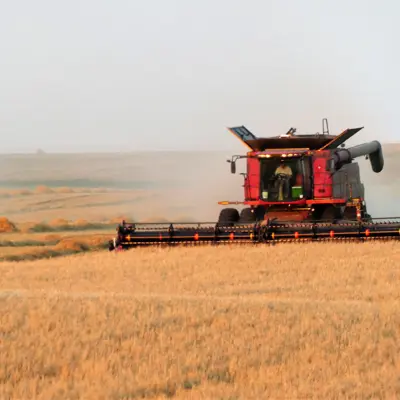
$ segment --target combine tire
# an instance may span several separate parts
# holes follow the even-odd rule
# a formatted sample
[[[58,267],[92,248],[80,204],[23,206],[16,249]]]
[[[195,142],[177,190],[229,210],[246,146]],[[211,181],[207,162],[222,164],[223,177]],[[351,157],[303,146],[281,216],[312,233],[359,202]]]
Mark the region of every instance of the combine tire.
[[[321,216],[321,220],[324,221],[334,223],[339,222],[337,221],[341,220],[341,214],[340,209],[334,206],[327,206],[322,212]]]
[[[357,211],[355,207],[346,207],[343,213],[343,218],[348,221],[356,221],[357,219]]]
[[[218,224],[222,226],[232,226],[239,221],[239,213],[237,209],[231,208],[226,208],[221,210],[218,221]]]
[[[254,210],[253,210],[250,208],[244,208],[241,212],[240,214],[239,221],[240,224],[246,224],[255,223],[256,221],[256,216]]]

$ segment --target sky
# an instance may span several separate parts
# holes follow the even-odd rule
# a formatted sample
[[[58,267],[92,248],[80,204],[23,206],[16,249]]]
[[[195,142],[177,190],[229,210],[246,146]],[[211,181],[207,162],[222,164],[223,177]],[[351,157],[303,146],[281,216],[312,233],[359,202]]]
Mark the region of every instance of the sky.
[[[78,0],[62,1],[40,0],[1,0],[0,27],[0,118],[1,152],[32,152],[39,148],[49,152],[185,150],[246,151],[245,147],[226,130],[230,126],[244,125],[257,136],[272,136],[283,133],[293,126],[299,134],[322,132],[322,118],[328,118],[331,134],[337,134],[346,128],[365,126],[353,140],[354,144],[377,139],[383,142],[400,142],[398,128],[400,52],[398,48],[400,1],[362,1],[214,0],[191,1],[177,0]]]

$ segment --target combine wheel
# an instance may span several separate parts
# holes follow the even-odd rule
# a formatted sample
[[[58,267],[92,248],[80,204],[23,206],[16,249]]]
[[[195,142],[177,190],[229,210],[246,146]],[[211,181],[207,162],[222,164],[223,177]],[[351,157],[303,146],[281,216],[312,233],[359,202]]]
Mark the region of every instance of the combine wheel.
[[[239,219],[239,223],[244,224],[248,224],[256,222],[256,218],[255,211],[250,208],[245,208],[241,211]]]
[[[340,209],[332,205],[329,205],[324,208],[322,212],[321,217],[320,219],[325,222],[328,222],[335,223],[342,218]]]
[[[231,208],[226,208],[221,210],[218,221],[218,224],[222,226],[232,226],[239,221],[239,213],[237,209]]]
[[[348,221],[356,221],[357,219],[357,211],[355,207],[346,207],[343,213],[343,218]]]

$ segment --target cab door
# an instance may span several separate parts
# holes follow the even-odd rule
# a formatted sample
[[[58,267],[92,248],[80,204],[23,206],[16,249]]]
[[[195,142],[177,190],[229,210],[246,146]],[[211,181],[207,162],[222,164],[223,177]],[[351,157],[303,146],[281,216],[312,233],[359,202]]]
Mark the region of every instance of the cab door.
[[[260,162],[259,158],[253,157],[248,157],[247,160],[247,180],[246,178],[247,186],[245,189],[245,193],[248,195],[249,199],[255,201],[260,199]]]

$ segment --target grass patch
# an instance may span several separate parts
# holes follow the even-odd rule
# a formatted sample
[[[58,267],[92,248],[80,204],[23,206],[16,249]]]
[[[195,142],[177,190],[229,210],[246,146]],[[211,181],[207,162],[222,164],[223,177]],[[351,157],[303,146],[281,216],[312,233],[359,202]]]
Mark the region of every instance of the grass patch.
[[[36,244],[32,243],[31,246],[26,246],[28,251],[17,252],[19,253],[5,254],[0,257],[0,262],[10,261],[11,262],[16,262],[29,261],[67,256],[81,253],[98,251],[108,249],[108,240],[94,240],[90,243],[78,241],[72,238],[60,239],[55,243],[42,243],[38,245],[44,249],[29,251],[29,247],[39,246]],[[23,246],[9,246],[17,248],[23,249]]]
[[[8,240],[2,240],[4,241],[0,241],[0,247],[33,247],[42,246],[53,245],[57,244],[58,241],[48,242],[33,240],[12,241]]]
[[[9,262],[18,262],[38,260],[45,259],[68,256],[86,252],[93,252],[101,250],[105,250],[107,248],[107,244],[90,247],[83,247],[80,249],[67,248],[65,249],[47,249],[40,251],[29,253],[15,254],[7,255],[0,257],[0,262],[8,261]]]
[[[115,229],[115,224],[109,223],[92,223],[88,222],[87,224],[73,224],[67,223],[65,224],[53,225],[46,223],[41,223],[35,224],[31,226],[26,229],[27,232],[36,233],[64,232],[74,232],[94,230],[106,230]]]

